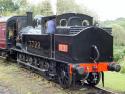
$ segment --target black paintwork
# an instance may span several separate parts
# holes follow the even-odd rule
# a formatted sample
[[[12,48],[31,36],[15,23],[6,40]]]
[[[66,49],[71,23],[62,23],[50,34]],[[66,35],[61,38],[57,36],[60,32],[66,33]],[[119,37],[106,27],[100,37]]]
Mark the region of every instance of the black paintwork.
[[[100,55],[100,57],[98,61],[103,61],[103,62],[107,61],[109,62],[113,61],[113,37],[106,32],[102,29],[95,27],[87,27],[79,33],[72,35],[63,35],[55,34],[52,40],[51,35],[25,35],[24,34],[23,39],[25,46],[27,46],[27,50],[28,52],[37,54],[43,56],[51,58],[52,52],[52,46],[55,47],[55,53],[53,57],[57,60],[63,61],[71,63],[85,63],[92,62],[91,58],[90,58],[92,54],[92,45],[96,45],[98,48]],[[39,48],[35,48],[29,47],[29,45],[28,41],[39,41],[40,43],[40,50]],[[61,44],[67,44],[68,46],[68,52],[62,52],[58,50],[58,45]],[[55,40],[55,45],[54,43]]]
[[[27,26],[33,26],[33,18],[32,15],[33,17],[32,12],[27,12]]]
[[[16,27],[17,31],[19,31],[23,28],[27,26],[27,16],[14,16],[10,18],[9,18],[7,22],[7,28],[12,27],[14,23],[16,23]]]
[[[81,14],[69,13],[65,14],[59,15],[56,18],[57,24],[57,29],[55,34],[53,35],[44,34],[40,35],[23,35],[23,42],[25,49],[29,52],[34,54],[39,55],[50,58],[52,58],[55,60],[72,63],[87,63],[92,62],[92,61],[91,57],[95,57],[96,53],[91,50],[93,50],[91,46],[96,45],[99,51],[100,56],[99,57],[98,61],[103,61],[103,62],[107,61],[109,62],[113,61],[113,38],[110,34],[105,31],[108,29],[104,28],[102,29],[98,27],[94,26],[91,25],[93,25],[92,20],[93,18],[89,16]],[[89,21],[91,26],[76,26],[60,27],[58,22],[62,19],[65,19],[70,20],[74,17],[77,18],[81,17],[81,19],[85,19]],[[60,44],[67,44],[68,46],[68,52],[63,52],[59,51],[58,46]],[[31,47],[31,44],[29,44],[29,41],[35,41],[40,42],[40,48],[37,48]],[[42,22],[42,23],[46,20],[52,19],[56,17],[54,16],[50,16],[46,17],[43,17]]]
[[[45,34],[43,35],[23,35],[23,43],[26,50],[31,53],[39,55],[46,57],[52,58],[51,57],[51,35]],[[33,47],[36,45],[39,45],[39,44],[37,44],[37,42],[40,42],[40,47],[41,48],[37,47]],[[36,43],[29,43],[32,41],[35,41]]]
[[[73,35],[64,35],[66,34],[62,35],[55,35],[55,48],[56,46],[55,57],[56,59],[72,63],[84,63],[91,62],[91,58],[90,58],[92,54],[91,49],[92,51],[92,45],[96,45],[98,48],[100,53],[100,57],[98,61],[107,61],[111,62],[113,59],[113,37],[107,33],[107,32],[102,29],[95,27],[89,27],[87,28],[83,28],[85,29],[80,32],[80,33]],[[58,44],[61,44],[59,43],[64,44],[68,44],[69,46],[68,53],[63,52],[59,51],[58,50]]]
[[[75,13],[65,13],[67,14],[62,14],[57,16],[56,20],[57,22],[57,26],[60,26],[60,20],[62,19],[66,19],[68,23],[69,27],[71,25],[69,24],[73,24],[71,23],[70,22],[71,18],[75,17],[79,18],[78,17],[82,20],[89,20],[87,21],[91,24],[89,25],[93,25],[93,17],[83,14]]]

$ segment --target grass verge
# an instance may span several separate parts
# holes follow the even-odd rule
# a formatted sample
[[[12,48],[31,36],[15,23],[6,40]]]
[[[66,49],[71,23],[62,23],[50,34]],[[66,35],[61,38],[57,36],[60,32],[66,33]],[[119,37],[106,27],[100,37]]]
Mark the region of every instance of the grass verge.
[[[114,72],[105,72],[105,88],[115,91],[125,94],[125,74],[118,73]]]

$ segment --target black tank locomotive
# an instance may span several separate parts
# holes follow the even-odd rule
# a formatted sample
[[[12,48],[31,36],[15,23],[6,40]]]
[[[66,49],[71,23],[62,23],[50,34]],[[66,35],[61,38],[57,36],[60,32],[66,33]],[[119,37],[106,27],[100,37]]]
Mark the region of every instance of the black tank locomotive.
[[[74,13],[67,13],[60,15],[56,15],[44,17],[41,18],[40,23],[41,28],[40,29],[40,34],[34,32],[37,31],[34,27],[38,27],[33,23],[32,19],[32,15],[31,14],[27,17],[28,19],[28,26],[33,27],[26,31],[33,31],[34,33],[23,33],[21,36],[20,46],[11,48],[11,53],[15,54],[17,56],[16,58],[17,62],[38,70],[44,74],[50,79],[58,79],[59,82],[62,87],[65,88],[69,87],[76,84],[79,82],[83,83],[86,82],[91,85],[96,85],[99,83],[102,73],[102,79],[104,84],[104,72],[107,71],[116,71],[116,72],[120,71],[120,66],[117,64],[113,62],[113,37],[111,34],[110,29],[105,28],[101,28],[93,24],[93,18],[87,15]],[[47,34],[46,31],[46,22],[53,19],[56,19],[56,30],[54,34]],[[23,31],[19,31],[17,32],[21,32]],[[22,30],[25,31],[25,29]]]

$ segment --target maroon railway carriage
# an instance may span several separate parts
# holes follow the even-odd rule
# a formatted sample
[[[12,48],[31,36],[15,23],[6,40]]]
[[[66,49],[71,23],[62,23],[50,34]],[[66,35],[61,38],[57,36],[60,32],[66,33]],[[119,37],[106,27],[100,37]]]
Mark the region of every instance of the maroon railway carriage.
[[[5,39],[6,35],[6,29],[5,25],[6,27],[5,22],[0,22],[0,48],[6,48],[6,37]]]
[[[5,54],[5,53],[7,46],[7,41],[6,43],[7,39],[6,36],[7,38],[7,31],[6,33],[7,29],[7,24],[6,26],[7,20],[10,18],[8,17],[0,17],[0,56],[4,56]]]

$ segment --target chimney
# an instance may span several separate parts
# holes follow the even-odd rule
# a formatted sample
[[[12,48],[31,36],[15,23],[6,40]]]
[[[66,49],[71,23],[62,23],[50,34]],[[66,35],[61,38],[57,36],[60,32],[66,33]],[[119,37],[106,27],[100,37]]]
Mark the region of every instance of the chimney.
[[[32,14],[34,13],[31,12],[26,12],[27,14],[27,24],[28,26],[32,26],[33,22]]]

